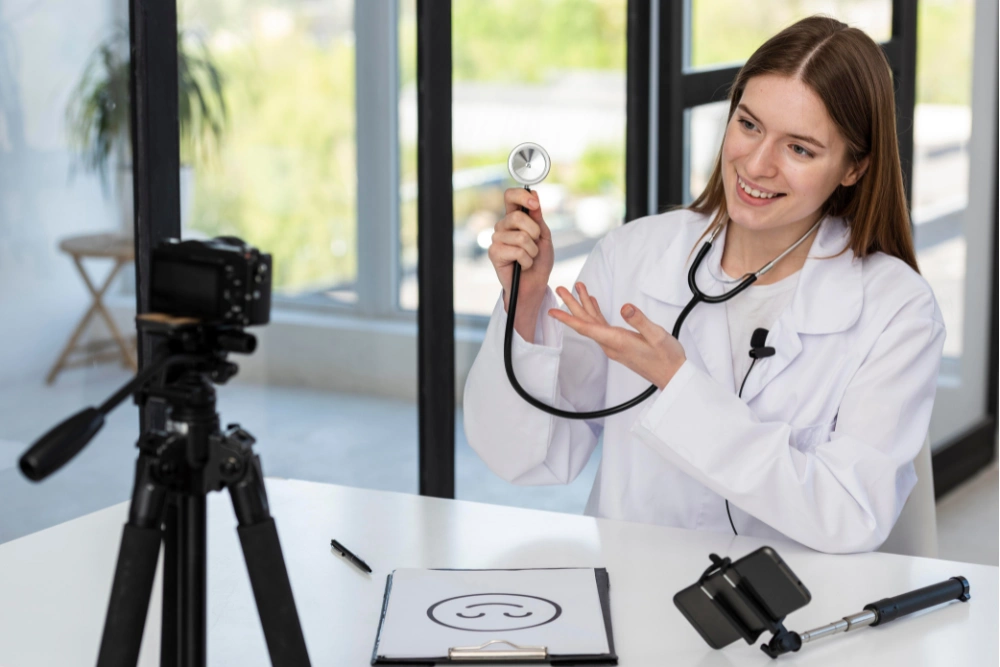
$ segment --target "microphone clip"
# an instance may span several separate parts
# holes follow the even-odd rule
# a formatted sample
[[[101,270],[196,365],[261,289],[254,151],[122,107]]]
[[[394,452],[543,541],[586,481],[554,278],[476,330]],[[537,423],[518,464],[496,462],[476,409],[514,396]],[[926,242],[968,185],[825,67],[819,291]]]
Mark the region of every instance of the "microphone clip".
[[[751,348],[749,352],[749,356],[754,359],[760,359],[772,356],[776,353],[775,348],[764,345],[768,334],[768,330],[761,328],[757,328],[753,333],[751,340]]]

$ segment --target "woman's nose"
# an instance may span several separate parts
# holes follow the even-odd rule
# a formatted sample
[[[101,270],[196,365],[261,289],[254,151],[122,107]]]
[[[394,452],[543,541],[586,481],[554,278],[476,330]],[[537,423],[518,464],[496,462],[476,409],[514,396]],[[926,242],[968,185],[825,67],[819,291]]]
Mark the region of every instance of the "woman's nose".
[[[761,141],[756,145],[746,161],[746,167],[748,172],[747,176],[752,179],[756,177],[771,177],[776,175],[777,168],[777,164],[774,153],[775,147],[771,142],[765,141]]]

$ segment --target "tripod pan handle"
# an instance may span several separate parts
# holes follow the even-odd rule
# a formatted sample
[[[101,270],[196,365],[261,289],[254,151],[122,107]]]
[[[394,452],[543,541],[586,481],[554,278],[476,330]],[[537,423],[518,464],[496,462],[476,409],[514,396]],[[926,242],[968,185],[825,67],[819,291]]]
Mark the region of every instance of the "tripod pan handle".
[[[40,481],[57,470],[76,455],[100,430],[104,423],[104,414],[95,408],[89,407],[54,427],[44,435],[21,457],[19,464],[22,471],[31,481]]]

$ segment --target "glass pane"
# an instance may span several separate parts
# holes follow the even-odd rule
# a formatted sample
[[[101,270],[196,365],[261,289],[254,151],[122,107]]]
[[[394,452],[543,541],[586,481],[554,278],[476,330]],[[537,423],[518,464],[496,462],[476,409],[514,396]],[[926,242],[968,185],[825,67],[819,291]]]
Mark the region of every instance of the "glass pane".
[[[742,0],[691,0],[691,43],[686,46],[691,68],[698,68],[741,63],[769,38],[795,21],[816,14],[832,16],[852,26],[862,29],[878,42],[888,41],[891,35],[891,0],[779,0],[760,5],[752,5]]]
[[[399,219],[400,223],[399,246],[399,285],[398,306],[404,309],[416,310],[418,302],[417,264],[418,257],[417,238],[417,184],[418,172],[417,137],[418,130],[416,76],[417,35],[416,20],[416,0],[400,0],[398,5],[399,75],[398,129],[399,139]]]
[[[357,252],[353,0],[331,0],[321,3],[291,3],[280,0],[235,0],[223,3],[188,0],[179,8],[181,63],[189,62],[194,74],[181,91],[182,140],[182,189],[186,190],[184,234],[187,238],[235,235],[274,254],[274,295],[324,303],[330,300],[356,302]],[[198,84],[210,113],[193,113],[186,124],[184,108],[194,108]],[[219,91],[210,82],[213,67],[222,81]],[[200,56],[210,65],[198,66]]]
[[[969,195],[969,143],[971,127],[971,95],[974,4],[971,0],[925,0],[919,4],[916,105],[914,127],[914,147],[912,211],[919,265],[923,274],[933,287],[947,327],[944,372],[957,370],[957,358],[961,356],[963,343],[966,266],[965,213]]]
[[[489,315],[499,294],[499,283],[486,254],[494,224],[504,215],[503,190],[518,185],[510,179],[506,168],[508,153],[518,144],[530,140],[543,146],[552,157],[552,168],[546,180],[536,188],[556,246],[556,262],[550,282],[554,285],[571,284],[596,240],[624,220],[625,70],[626,0],[580,2],[561,0],[547,4],[541,14],[530,1],[460,1],[453,4],[453,103],[455,295],[455,313]],[[402,258],[401,307],[416,308],[415,249],[415,215],[406,204],[415,191],[408,175],[407,158],[415,149],[415,85],[410,79],[402,90],[401,133],[403,164]]]
[[[289,2],[285,0],[190,0],[179,10],[185,32],[202,38],[222,78],[227,114],[221,141],[206,141],[206,156],[193,162],[194,192],[186,236],[234,234],[273,256],[275,300],[270,325],[250,329],[260,342],[251,356],[231,355],[241,373],[217,392],[222,423],[238,422],[254,435],[266,475],[413,493],[417,491],[417,416],[415,396],[413,334],[358,318],[334,317],[323,309],[303,310],[302,303],[353,302],[357,294],[358,259],[356,239],[357,157],[366,146],[356,146],[356,100],[370,92],[371,80],[356,83],[356,60],[370,64],[395,47],[390,30],[384,29],[388,3],[325,0],[321,2]]]
[[[132,188],[130,166],[123,152],[128,110],[99,104],[128,71],[128,42],[118,28],[127,17],[114,15],[107,0],[55,0],[44,3],[17,1],[0,3],[0,323],[0,493],[0,543],[127,500],[131,491],[138,431],[138,412],[130,400],[109,415],[104,426],[87,447],[59,471],[38,484],[27,481],[18,468],[18,458],[39,437],[61,421],[87,407],[100,404],[130,378],[134,355],[132,329],[135,297],[121,297],[113,283],[132,271],[131,209],[119,209],[119,194]],[[92,299],[82,272],[92,281],[111,317],[91,311]],[[112,145],[107,155],[97,148],[98,136]],[[92,156],[107,178],[86,166]]]
[[[504,215],[503,191],[516,186],[507,173],[507,156],[515,146],[528,140],[542,145],[552,158],[552,168],[544,182],[535,186],[555,245],[555,263],[549,285],[571,286],[592,248],[603,235],[624,221],[625,128],[626,120],[626,0],[552,0],[540,13],[532,0],[456,0],[453,4],[453,130],[455,173],[455,311],[462,314],[490,315],[500,295],[500,284],[486,254],[495,223]],[[586,503],[601,454],[598,449],[580,476],[567,487],[513,487],[494,475],[470,448],[459,428],[456,457],[456,493],[459,498],[579,513]],[[458,350],[458,368],[466,368],[477,350]]]
[[[720,149],[724,135],[729,102],[724,101],[700,106],[685,110],[685,119],[687,142],[687,167],[685,171],[687,183],[683,190],[685,199],[683,204],[688,204],[701,194],[708,182]]]

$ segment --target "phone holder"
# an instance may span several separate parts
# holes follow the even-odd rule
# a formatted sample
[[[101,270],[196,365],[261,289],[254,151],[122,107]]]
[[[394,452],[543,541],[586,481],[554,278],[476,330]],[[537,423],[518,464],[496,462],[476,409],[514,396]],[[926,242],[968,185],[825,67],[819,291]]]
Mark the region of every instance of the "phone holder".
[[[764,596],[754,585],[748,576],[741,575],[732,568],[731,558],[721,558],[714,553],[709,556],[713,564],[700,577],[698,583],[718,611],[748,644],[753,644],[765,630],[774,634],[769,642],[761,645],[761,649],[772,658],[776,658],[780,654],[799,650],[803,644],[798,633],[788,631],[783,624],[785,616],[774,616]],[[734,603],[719,595],[712,596],[704,586],[708,579],[719,574],[731,587],[739,603]],[[755,626],[763,626],[764,630],[751,630]]]

